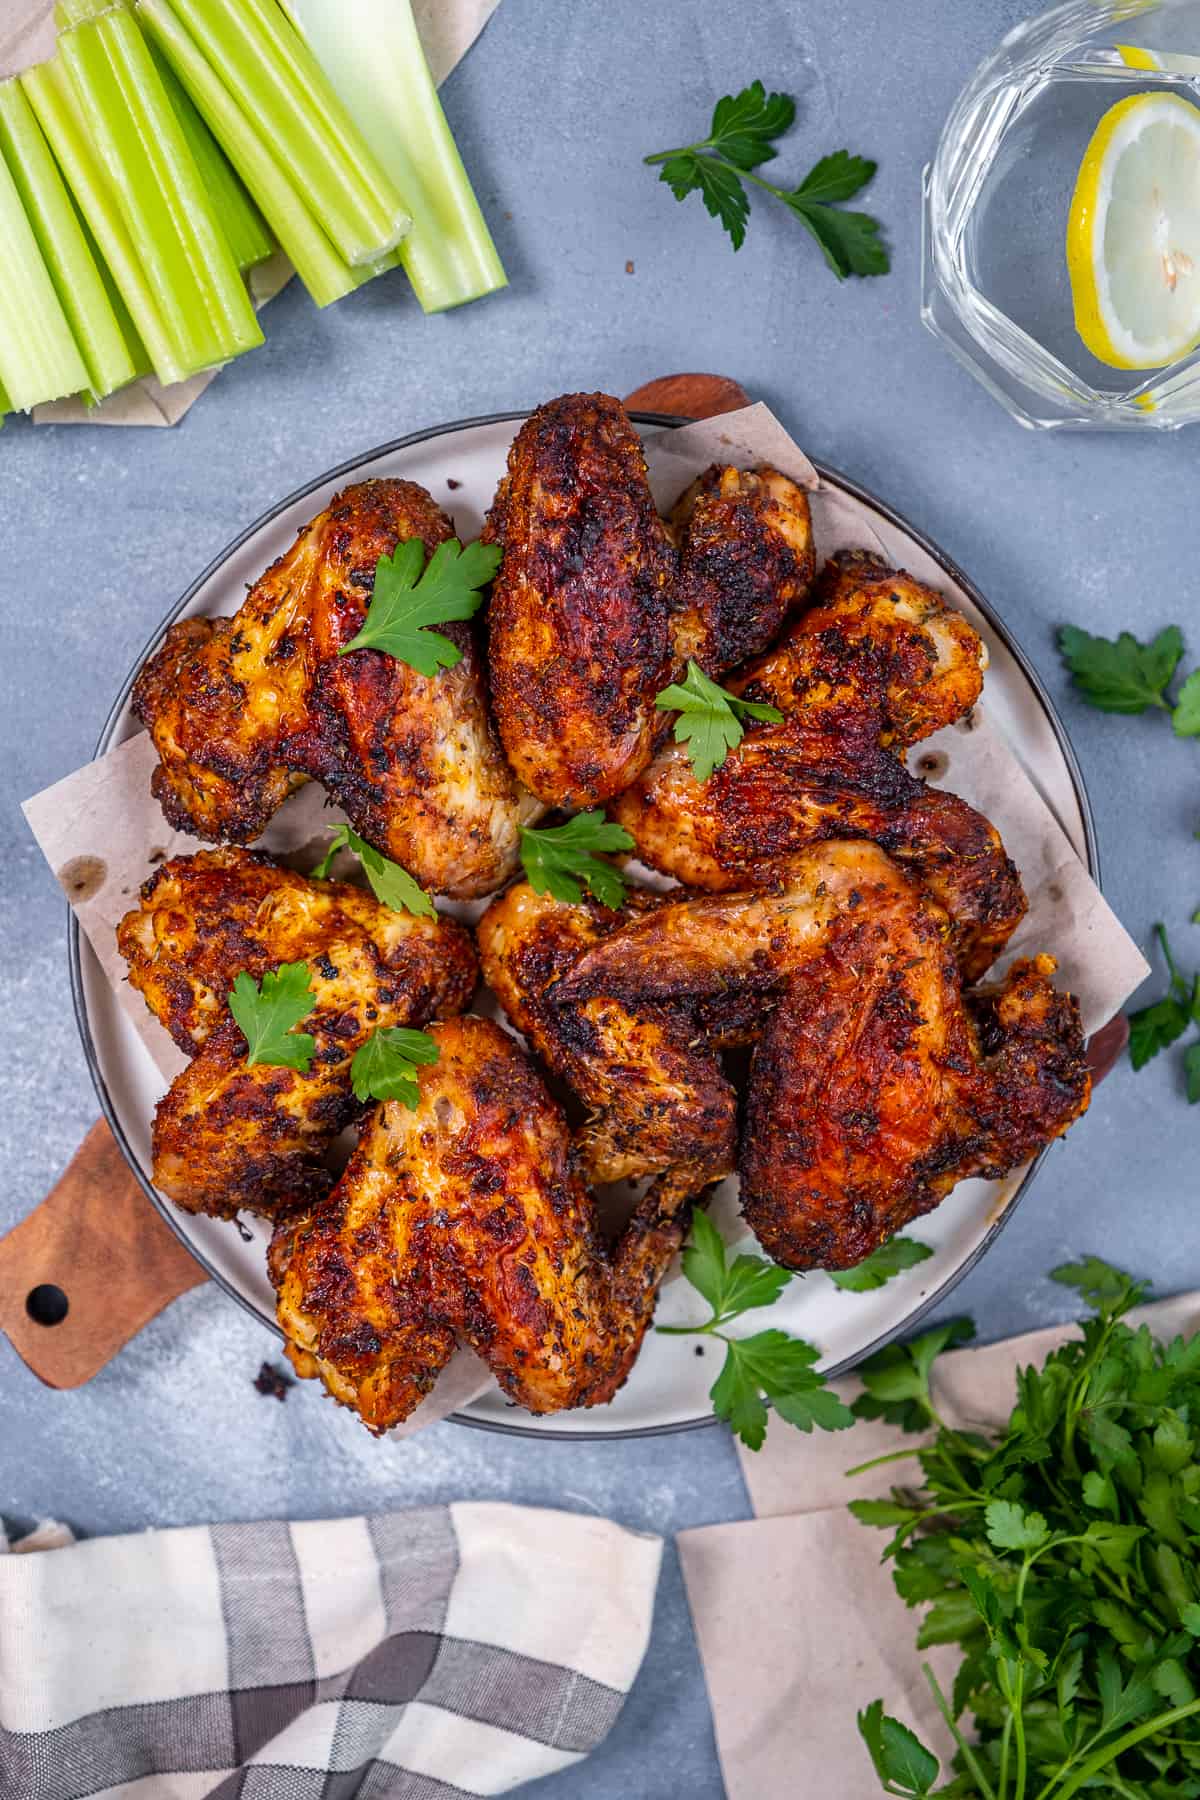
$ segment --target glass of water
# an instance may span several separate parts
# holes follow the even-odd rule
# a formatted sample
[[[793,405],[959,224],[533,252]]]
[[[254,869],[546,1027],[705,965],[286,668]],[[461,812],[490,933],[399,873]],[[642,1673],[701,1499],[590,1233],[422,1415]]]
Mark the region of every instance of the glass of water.
[[[922,315],[926,324],[1022,425],[1040,428],[1174,428],[1200,419],[1200,347],[1190,349],[1162,368],[1113,367],[1091,352],[1078,330],[1067,256],[1068,225],[1080,167],[1101,121],[1114,104],[1139,94],[1171,93],[1200,106],[1200,0],[1069,0],[1012,31],[975,74],[950,112],[934,160],[925,170]],[[1179,254],[1179,268],[1192,276],[1188,257]]]

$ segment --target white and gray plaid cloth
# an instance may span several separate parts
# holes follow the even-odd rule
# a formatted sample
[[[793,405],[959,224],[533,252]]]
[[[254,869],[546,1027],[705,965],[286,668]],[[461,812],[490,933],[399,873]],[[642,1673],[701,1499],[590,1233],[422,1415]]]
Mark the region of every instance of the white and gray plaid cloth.
[[[195,1527],[81,1542],[0,1558],[0,1795],[5,1800],[392,1800],[455,1800],[500,1793],[583,1759],[613,1725],[646,1650],[662,1544],[598,1518],[501,1504],[464,1503],[337,1521]]]

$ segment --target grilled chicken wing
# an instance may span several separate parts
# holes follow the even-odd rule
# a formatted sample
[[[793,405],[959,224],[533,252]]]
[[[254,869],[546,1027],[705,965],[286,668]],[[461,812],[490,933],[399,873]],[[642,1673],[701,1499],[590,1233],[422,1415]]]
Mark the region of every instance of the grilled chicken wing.
[[[1027,903],[1016,871],[991,823],[955,794],[929,787],[909,774],[897,753],[963,715],[978,698],[982,683],[982,644],[970,626],[929,588],[861,553],[834,559],[823,578],[818,603],[798,619],[780,646],[741,671],[728,685],[748,698],[773,705],[786,715],[781,723],[750,724],[742,741],[704,783],[696,778],[685,746],[670,745],[609,810],[630,833],[642,860],[692,887],[719,891],[769,882],[780,864],[806,845],[833,838],[861,837],[874,841],[915,870],[951,916],[965,973],[973,979],[983,973],[1020,921]]]
[[[335,1190],[306,1216],[278,1227],[269,1258],[290,1358],[301,1376],[320,1375],[330,1392],[378,1433],[405,1418],[429,1389],[461,1338],[489,1364],[507,1395],[536,1414],[602,1404],[624,1383],[651,1317],[660,1280],[687,1230],[686,1208],[665,1209],[660,1198],[643,1201],[613,1249],[602,1240],[562,1114],[515,1041],[492,1022],[468,1017],[433,1026],[439,1061],[420,1070],[418,1110],[388,1101],[370,1117],[355,1154]]]
[[[500,886],[516,865],[521,797],[492,730],[478,648],[472,626],[452,623],[440,628],[463,651],[460,663],[429,678],[375,649],[338,654],[358,631],[370,600],[377,560],[405,539],[420,538],[429,551],[453,535],[451,523],[424,488],[389,478],[348,487],[300,533],[295,546],[260,577],[235,618],[188,619],[172,627],[137,679],[133,709],[150,730],[160,759],[152,787],[171,826],[210,841],[249,842],[261,834],[275,810],[306,777],[316,778],[342,806],[356,831],[434,891],[462,898],[484,894]]]
[[[802,491],[776,471],[709,470],[678,509],[683,555],[678,557],[651,498],[641,441],[617,400],[602,394],[566,395],[538,409],[517,434],[486,532],[504,551],[489,610],[489,669],[497,723],[509,760],[523,783],[549,805],[583,809],[619,793],[650,761],[668,723],[654,701],[691,655],[711,674],[766,646],[812,580],[813,554],[808,502]]]
[[[849,1267],[970,1174],[1001,1175],[1063,1131],[1087,1106],[1089,1086],[1077,1006],[1050,985],[1051,958],[1017,965],[997,991],[963,996],[942,910],[878,846],[833,841],[793,856],[777,892],[705,896],[658,903],[596,934],[563,921],[557,902],[521,903],[519,887],[493,904],[479,927],[484,968],[502,1000],[555,1068],[594,1106],[603,1087],[636,1146],[639,1117],[655,1151],[673,1141],[680,1160],[708,1155],[719,1170],[734,1100],[716,1059],[719,1045],[755,1036],[740,1168],[744,1216],[773,1256],[790,1267]],[[641,1021],[675,1021],[690,1080],[677,1113],[678,1087],[667,1080],[656,1095],[653,1062],[631,1068],[616,1059],[596,1025],[619,1018],[624,1041],[634,1041]],[[701,1090],[713,1096],[706,1115],[690,1104]]]
[[[384,907],[369,894],[349,884],[308,880],[251,852],[227,848],[171,859],[144,884],[139,905],[118,926],[118,945],[129,967],[129,979],[182,1050],[193,1058],[158,1104],[152,1134],[154,1184],[185,1210],[231,1218],[242,1208],[267,1215],[325,1192],[334,1179],[321,1161],[334,1137],[363,1110],[352,1094],[349,1067],[355,1051],[377,1026],[422,1026],[434,1015],[460,1011],[475,990],[477,966],[468,933],[451,919],[419,918]],[[315,1009],[301,1027],[316,1040],[308,1073],[246,1061],[246,1042],[225,1004],[237,974],[244,969],[258,983],[266,970],[297,960],[308,962]]]
[[[671,513],[671,524],[680,546],[680,569],[674,597],[673,646],[679,670],[691,658],[713,677],[764,650],[773,642],[789,614],[806,600],[814,578],[815,556],[810,509],[806,493],[788,478],[770,467],[749,471],[714,464],[687,490]]]
[[[591,902],[569,906],[520,882],[491,904],[476,927],[484,978],[514,1024],[548,1065],[588,1107],[590,1116],[576,1137],[588,1179],[596,1184],[656,1175],[659,1200],[694,1195],[733,1170],[736,1146],[736,1098],[714,1058],[692,997],[630,1008],[609,993],[586,999],[567,1016],[553,1003],[558,984],[588,950],[644,913],[651,914],[666,901],[646,891],[632,890],[620,913]]]

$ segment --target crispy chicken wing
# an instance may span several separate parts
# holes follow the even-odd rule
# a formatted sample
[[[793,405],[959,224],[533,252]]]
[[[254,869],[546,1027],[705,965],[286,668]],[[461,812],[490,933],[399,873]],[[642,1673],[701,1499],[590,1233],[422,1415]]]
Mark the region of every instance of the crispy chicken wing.
[[[768,645],[786,614],[807,592],[813,569],[811,522],[804,492],[775,471],[710,470],[688,493],[677,512],[683,556],[677,554],[651,498],[641,441],[618,401],[603,394],[563,396],[536,410],[517,434],[486,532],[504,551],[489,611],[489,671],[498,728],[511,764],[524,784],[549,805],[582,809],[619,793],[649,762],[667,727],[654,699],[693,656],[712,674]]]
[[[686,1207],[664,1208],[661,1196],[643,1202],[612,1249],[602,1240],[562,1114],[515,1041],[491,1021],[468,1017],[433,1026],[439,1061],[420,1070],[418,1110],[388,1101],[369,1118],[355,1154],[335,1190],[306,1216],[278,1227],[269,1259],[289,1355],[300,1375],[320,1375],[330,1392],[378,1433],[406,1417],[427,1392],[461,1338],[489,1364],[506,1394],[535,1414],[602,1404],[624,1383],[651,1317],[660,1280],[687,1229]]]
[[[719,1045],[755,1036],[740,1168],[744,1216],[773,1256],[791,1268],[851,1266],[969,1174],[1001,1175],[1063,1131],[1087,1106],[1089,1086],[1077,1006],[1051,986],[1052,958],[1017,965],[997,991],[964,996],[942,910],[878,846],[833,841],[793,856],[775,893],[702,896],[658,903],[598,933],[571,926],[558,902],[518,903],[519,887],[492,905],[479,928],[484,967],[502,1000],[549,1061],[594,1106],[604,1088],[635,1149],[640,1116],[655,1155],[673,1142],[680,1162],[707,1155],[718,1168],[727,1143],[721,1094],[734,1101],[716,1058]],[[688,1057],[689,1085],[677,1113],[679,1085],[665,1082],[656,1098],[653,1061],[632,1069],[616,1060],[594,1023],[619,1017],[624,1038],[635,1041],[640,1021],[677,1020],[679,1053]],[[704,1116],[690,1102],[700,1090],[713,1096]]]
[[[229,848],[171,859],[142,886],[140,904],[118,926],[118,945],[129,967],[129,979],[182,1050],[193,1058],[158,1104],[152,1133],[154,1183],[185,1210],[232,1218],[242,1208],[268,1215],[326,1191],[333,1179],[322,1160],[333,1138],[362,1111],[351,1090],[349,1067],[355,1051],[377,1026],[422,1026],[432,1017],[461,1010],[476,986],[477,966],[469,934],[453,920],[420,918],[384,907],[366,892],[349,884],[308,880],[251,852]],[[315,1009],[301,1028],[316,1039],[309,1072],[246,1062],[246,1042],[225,1005],[236,975],[244,969],[258,983],[267,969],[298,960],[308,962]]]
[[[768,648],[790,613],[805,601],[813,582],[815,555],[809,502],[803,490],[778,471],[768,467],[750,471],[714,464],[685,492],[671,514],[671,524],[680,548],[680,567],[674,595],[672,636],[678,672],[692,658],[713,677]]]
[[[161,760],[152,784],[170,825],[206,840],[245,843],[259,836],[280,804],[306,777],[316,778],[343,807],[356,831],[434,891],[462,898],[484,894],[500,886],[516,865],[521,797],[492,731],[476,635],[469,624],[441,626],[463,653],[460,663],[429,678],[375,649],[337,654],[357,633],[370,600],[377,560],[414,536],[430,550],[454,534],[451,523],[425,490],[409,482],[385,478],[346,488],[300,533],[295,546],[260,577],[234,619],[187,619],[172,627],[137,679],[132,707],[150,730]]]
[[[660,1198],[697,1194],[733,1169],[736,1145],[736,1097],[711,1053],[693,997],[630,1008],[611,994],[597,994],[566,1015],[553,1003],[557,984],[588,950],[644,913],[651,914],[666,901],[643,890],[631,890],[625,908],[615,913],[592,901],[573,907],[521,882],[494,901],[476,926],[484,979],[533,1048],[590,1110],[577,1142],[589,1180],[597,1184],[657,1175]]]
[[[630,834],[643,861],[690,886],[720,891],[769,881],[780,863],[808,844],[837,837],[869,838],[912,867],[950,914],[965,972],[974,979],[988,967],[1027,909],[1021,881],[992,824],[957,795],[927,786],[909,774],[897,753],[964,714],[980,695],[983,647],[973,629],[931,590],[865,555],[835,558],[822,580],[819,602],[797,620],[780,646],[744,669],[727,685],[747,698],[772,704],[786,715],[781,723],[751,724],[741,742],[703,784],[694,774],[685,745],[670,745],[610,809]]]

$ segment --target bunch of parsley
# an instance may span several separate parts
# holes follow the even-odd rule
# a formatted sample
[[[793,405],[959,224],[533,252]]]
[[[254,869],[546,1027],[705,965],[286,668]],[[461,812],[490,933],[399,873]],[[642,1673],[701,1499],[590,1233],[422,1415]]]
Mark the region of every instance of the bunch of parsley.
[[[1002,1436],[951,1429],[938,1418],[929,1383],[935,1357],[964,1334],[950,1326],[906,1346],[891,1346],[864,1366],[859,1416],[885,1417],[906,1430],[936,1431],[930,1445],[918,1451],[922,1486],[850,1508],[863,1523],[895,1528],[884,1555],[893,1561],[895,1586],[909,1605],[926,1607],[917,1647],[955,1642],[964,1654],[949,1697],[924,1670],[957,1747],[952,1774],[939,1786],[939,1761],[876,1700],[859,1715],[859,1726],[885,1793],[906,1796],[944,1796],[948,1800],[1066,1800],[1083,1793],[1133,1800],[1191,1800],[1200,1795],[1200,1469],[1195,1454],[1200,1407],[1200,1335],[1164,1344],[1123,1322],[1145,1287],[1094,1258],[1054,1271],[1055,1279],[1079,1290],[1096,1315],[1042,1366],[1018,1371],[1015,1409]]]

